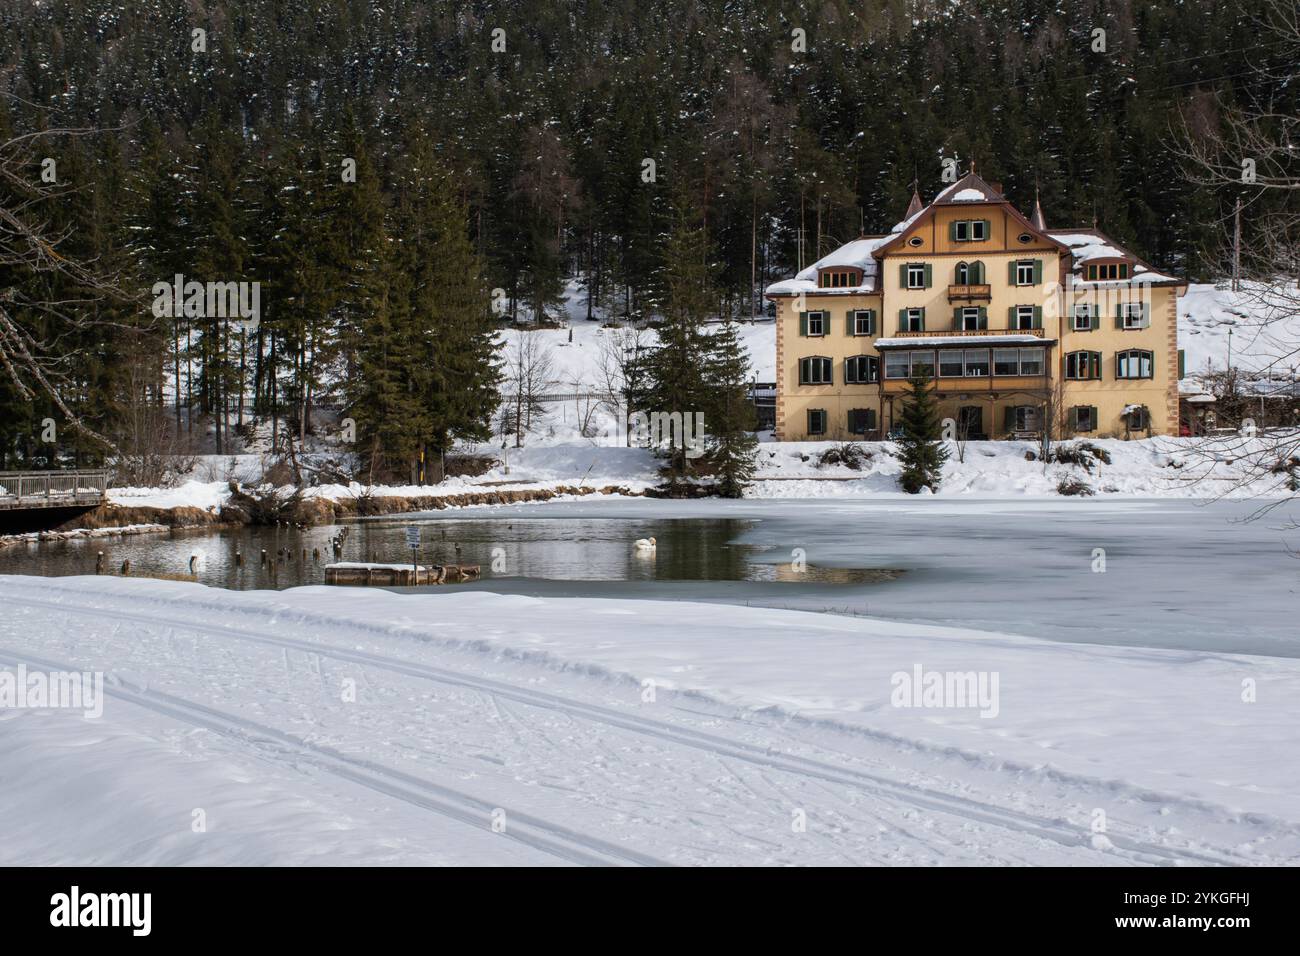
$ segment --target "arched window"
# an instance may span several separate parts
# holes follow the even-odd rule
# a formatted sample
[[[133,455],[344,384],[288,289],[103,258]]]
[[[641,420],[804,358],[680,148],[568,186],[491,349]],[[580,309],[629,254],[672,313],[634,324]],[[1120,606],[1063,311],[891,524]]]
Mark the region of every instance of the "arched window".
[[[832,360],[828,357],[816,356],[800,359],[799,364],[799,385],[824,385],[832,383]]]
[[[957,263],[955,275],[955,284],[960,285],[965,285],[972,284],[972,280],[970,277],[970,265],[963,261]]]
[[[1153,353],[1149,350],[1132,349],[1117,352],[1117,378],[1124,379],[1153,378]]]

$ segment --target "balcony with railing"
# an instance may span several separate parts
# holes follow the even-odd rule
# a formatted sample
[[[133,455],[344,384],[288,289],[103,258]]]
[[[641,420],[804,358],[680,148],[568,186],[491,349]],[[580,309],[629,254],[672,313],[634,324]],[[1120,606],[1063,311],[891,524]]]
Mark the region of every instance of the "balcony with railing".
[[[987,284],[949,284],[948,289],[948,302],[963,301],[971,302],[991,300],[991,286]]]
[[[892,334],[890,338],[895,339],[914,338],[975,337],[1020,336],[1029,336],[1041,339],[1045,337],[1044,330],[1040,328],[1034,329],[1000,329],[992,330],[986,329],[949,329],[929,331],[899,331]]]

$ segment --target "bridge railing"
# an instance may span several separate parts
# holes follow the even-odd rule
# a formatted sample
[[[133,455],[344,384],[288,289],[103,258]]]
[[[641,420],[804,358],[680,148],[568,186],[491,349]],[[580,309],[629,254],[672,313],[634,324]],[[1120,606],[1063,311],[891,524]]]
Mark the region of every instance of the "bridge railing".
[[[8,507],[36,507],[101,501],[106,498],[109,474],[107,470],[57,471],[48,472],[20,471],[0,472],[0,503]]]

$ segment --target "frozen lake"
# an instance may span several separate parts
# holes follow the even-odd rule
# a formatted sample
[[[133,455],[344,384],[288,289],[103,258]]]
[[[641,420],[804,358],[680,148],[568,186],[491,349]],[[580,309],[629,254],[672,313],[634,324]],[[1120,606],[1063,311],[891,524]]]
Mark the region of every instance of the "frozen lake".
[[[883,498],[668,502],[646,499],[560,502],[508,508],[478,508],[353,523],[341,560],[410,561],[403,530],[410,523],[422,527],[421,562],[481,564],[483,581],[456,588],[542,596],[619,597],[747,604],[1008,631],[1056,640],[1300,657],[1299,562],[1287,552],[1300,538],[1294,526],[1300,507],[1286,504],[1252,521],[1259,503],[1168,500],[951,499],[887,497]],[[306,529],[251,528],[18,545],[0,550],[0,573],[93,574],[98,550],[113,573],[129,558],[136,574],[185,575],[190,555],[199,555],[198,582],[243,590],[321,583],[337,526]],[[635,553],[631,542],[652,535],[659,540],[654,556]]]
[[[1288,551],[1300,545],[1300,505],[1288,502],[1257,518],[1259,502],[1198,503],[1184,500],[892,499],[554,503],[512,510],[511,516],[554,520],[614,514],[641,520],[664,515],[725,517],[747,522],[734,543],[754,547],[755,560],[789,565],[795,549],[802,549],[811,568],[902,568],[897,579],[856,586],[811,582],[793,587],[765,582],[566,582],[501,579],[481,582],[474,588],[522,593],[704,600],[837,612],[908,621],[1010,631],[1055,640],[1300,657],[1300,561]]]

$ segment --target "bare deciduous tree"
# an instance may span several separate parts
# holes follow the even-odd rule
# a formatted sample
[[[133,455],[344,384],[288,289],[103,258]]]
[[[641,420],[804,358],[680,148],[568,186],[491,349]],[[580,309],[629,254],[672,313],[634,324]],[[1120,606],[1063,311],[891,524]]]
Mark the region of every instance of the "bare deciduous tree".
[[[541,414],[543,407],[543,397],[555,385],[554,368],[550,348],[543,337],[544,333],[516,330],[514,346],[508,353],[505,369],[506,378],[503,388],[503,394],[515,437],[515,448],[522,447],[525,433],[532,427],[533,418]]]
[[[1278,60],[1284,67],[1256,65],[1253,71],[1270,93],[1247,108],[1226,109],[1216,96],[1200,98],[1181,113],[1176,148],[1189,181],[1233,198],[1234,213],[1222,219],[1220,261],[1233,263],[1234,277],[1241,276],[1238,304],[1246,317],[1242,331],[1252,341],[1253,369],[1229,370],[1219,381],[1232,389],[1219,397],[1230,404],[1239,430],[1226,436],[1211,436],[1192,450],[1190,475],[1211,475],[1225,459],[1238,467],[1237,477],[1217,485],[1216,496],[1247,487],[1259,493],[1295,492],[1289,471],[1300,454],[1300,424],[1293,390],[1287,411],[1267,427],[1233,405],[1248,383],[1265,403],[1262,380],[1295,368],[1300,356],[1300,158],[1300,112],[1295,107],[1295,88],[1300,79],[1300,11],[1290,0],[1270,0],[1260,24],[1261,35],[1283,51]],[[1245,237],[1239,227],[1238,218],[1249,223]],[[1293,374],[1289,389],[1297,387]]]
[[[94,304],[109,299],[124,301],[129,297],[117,286],[117,277],[99,272],[89,264],[64,255],[58,249],[68,234],[53,232],[42,218],[42,210],[70,192],[67,188],[33,181],[29,171],[42,167],[36,145],[53,137],[91,135],[94,129],[50,129],[16,136],[0,144],[0,274],[13,276],[8,284],[0,285],[0,370],[25,400],[44,394],[65,417],[68,426],[118,456],[123,454],[116,442],[90,426],[70,407],[65,396],[68,387],[62,371],[68,355],[58,349],[59,343],[90,326],[112,324],[95,313]],[[77,293],[63,295],[42,291],[59,287],[58,278]]]

